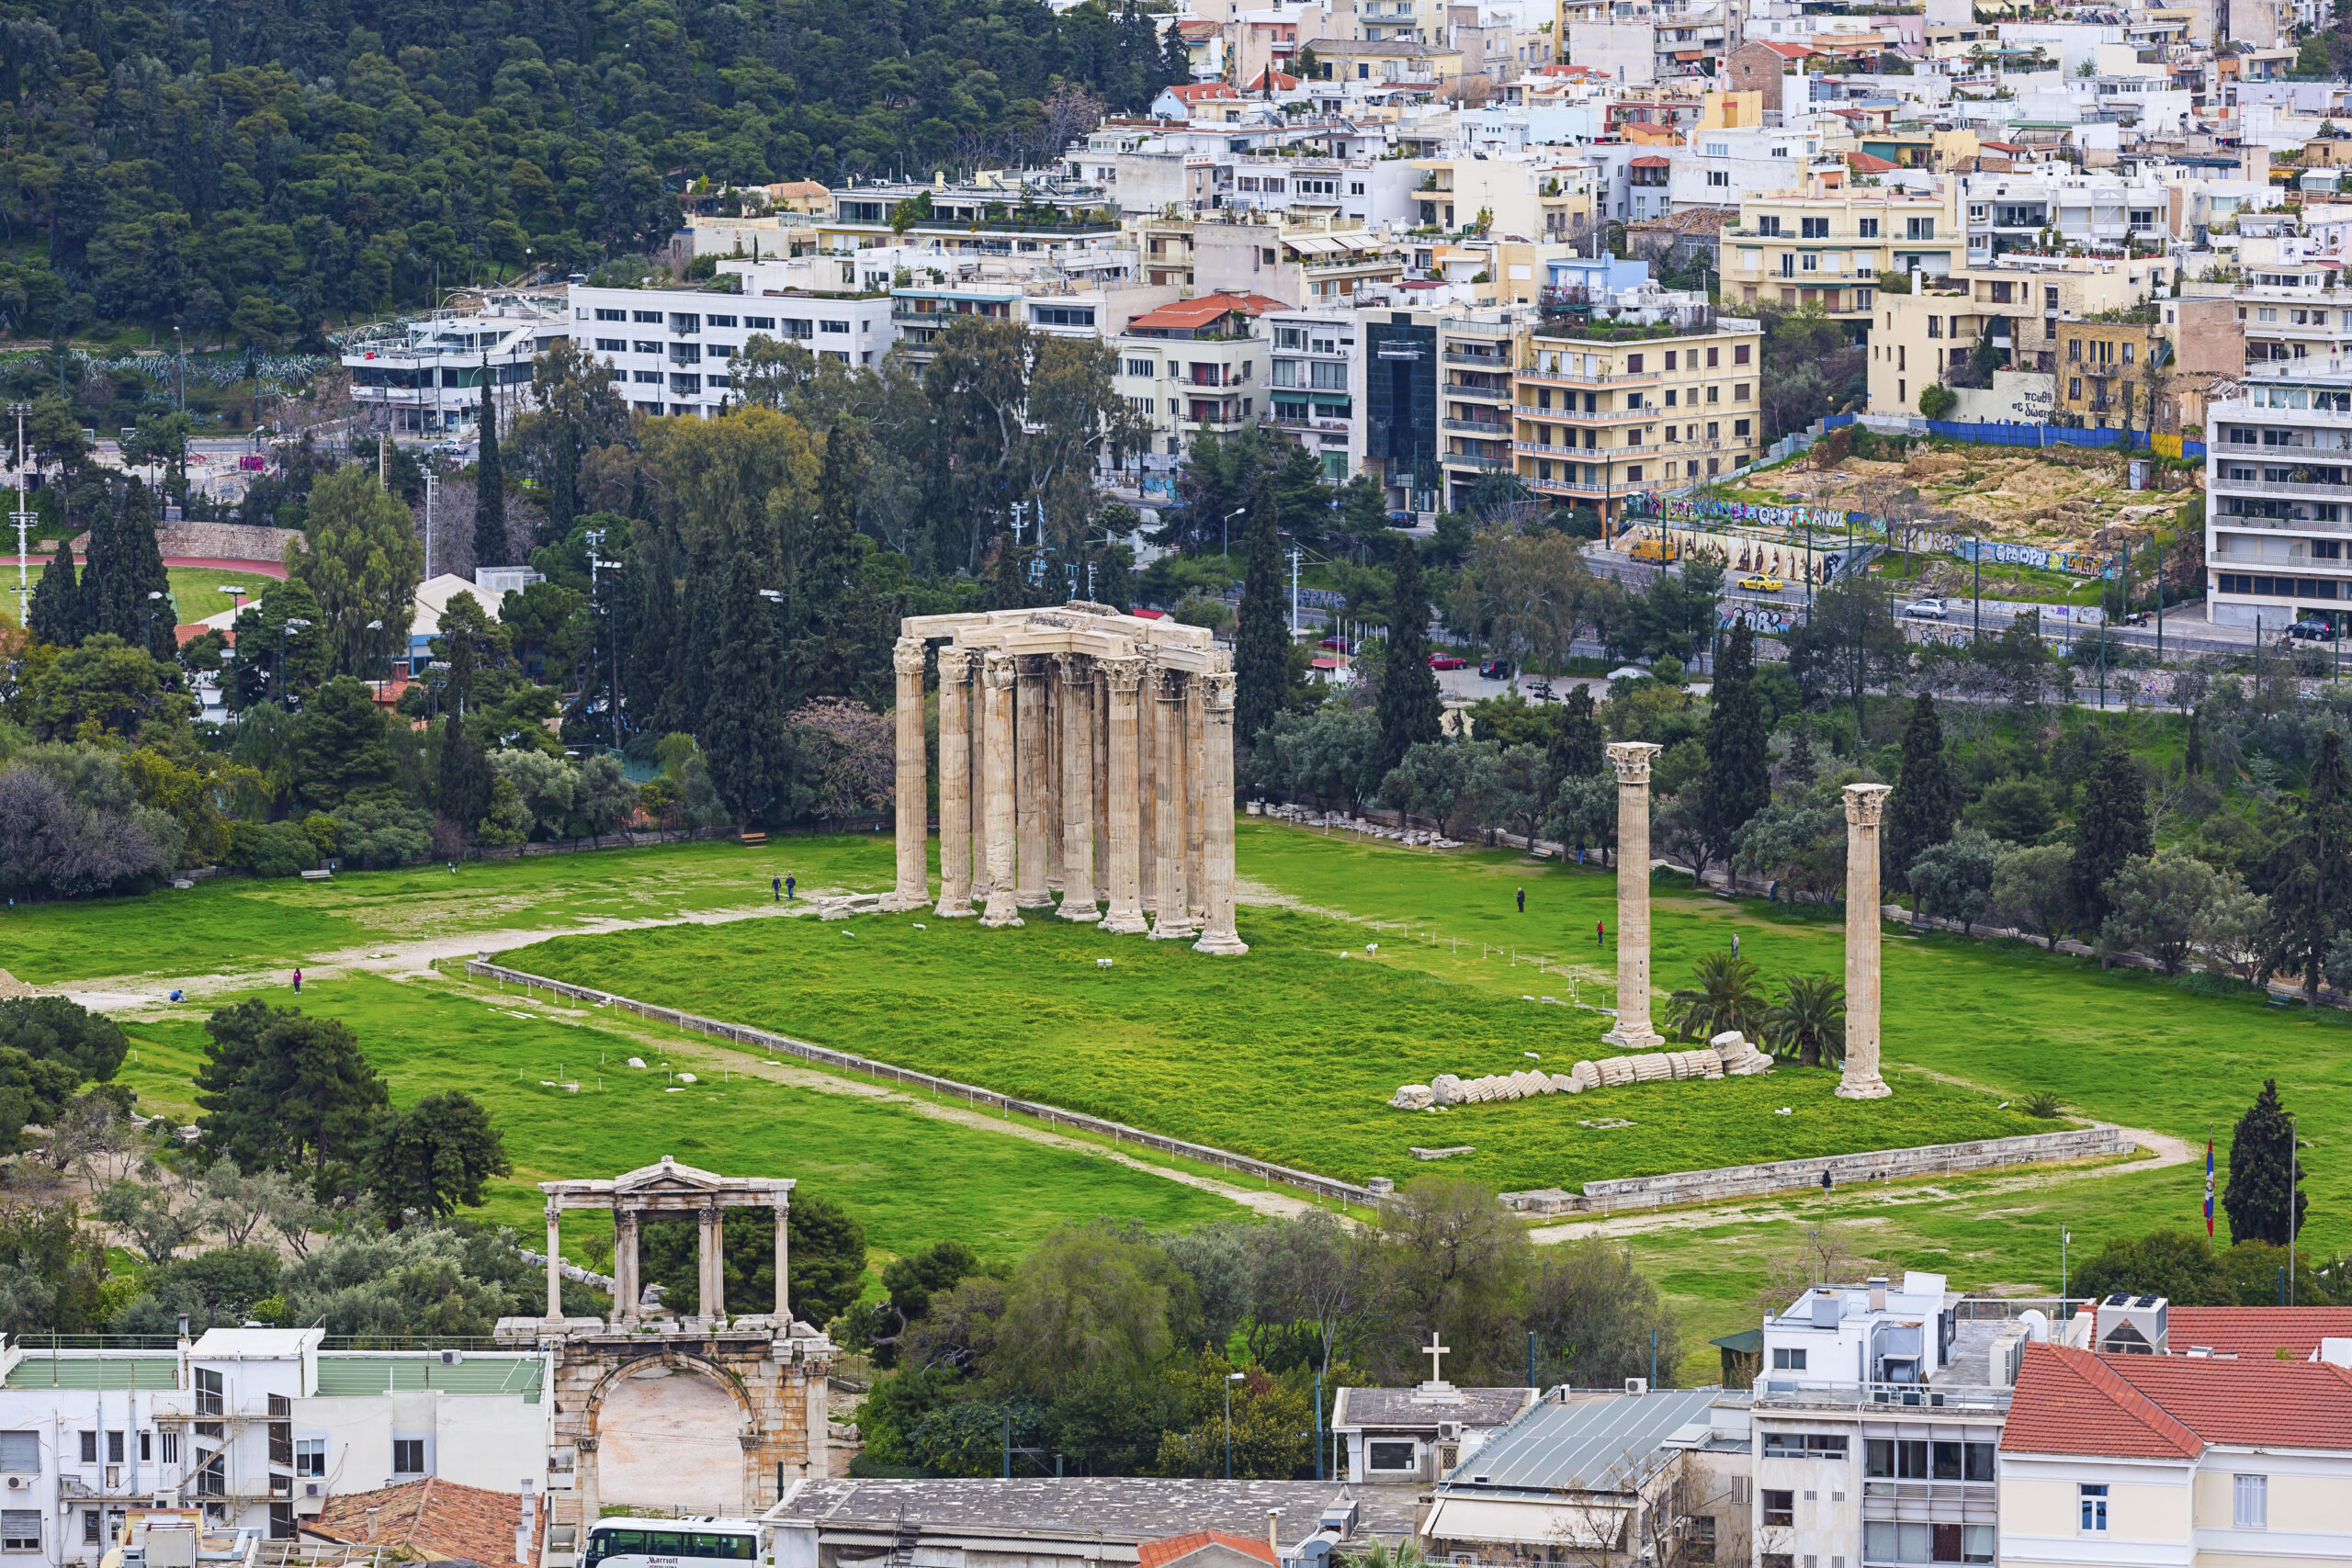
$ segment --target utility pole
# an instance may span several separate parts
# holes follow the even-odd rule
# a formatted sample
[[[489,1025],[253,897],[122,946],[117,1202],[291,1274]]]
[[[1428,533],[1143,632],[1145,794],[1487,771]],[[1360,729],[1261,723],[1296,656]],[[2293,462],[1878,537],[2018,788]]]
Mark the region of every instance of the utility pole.
[[[434,504],[436,477],[432,462],[428,461],[424,467],[424,478],[425,495],[424,525],[425,548],[424,579],[429,581],[434,574],[432,570]]]
[[[2152,549],[2154,553],[2155,601],[2155,655],[2158,666],[2162,667],[2164,653],[2164,586],[2160,539],[2152,538]]]
[[[1981,643],[1982,634],[1982,538],[1972,540],[1972,556],[1974,574],[1973,638]]]
[[[26,504],[28,492],[25,479],[29,455],[26,445],[25,421],[29,412],[29,403],[14,400],[7,407],[17,423],[17,505],[12,517],[17,531],[19,558],[19,625],[28,625],[28,527],[36,519]]]
[[[1302,549],[1295,544],[1292,553],[1291,635],[1295,642],[1298,632],[1299,610],[1299,579]]]

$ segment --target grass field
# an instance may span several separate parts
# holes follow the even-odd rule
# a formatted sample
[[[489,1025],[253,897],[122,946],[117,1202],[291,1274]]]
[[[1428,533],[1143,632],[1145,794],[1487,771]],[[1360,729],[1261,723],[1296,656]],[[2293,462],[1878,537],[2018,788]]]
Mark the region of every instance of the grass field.
[[[1012,1259],[1058,1224],[1105,1215],[1166,1228],[1241,1214],[1231,1201],[1091,1155],[1051,1147],[928,1116],[908,1104],[726,1073],[701,1041],[682,1041],[669,1053],[593,1017],[526,1016],[492,992],[359,976],[308,985],[299,1001],[278,989],[268,999],[348,1022],[401,1104],[436,1089],[459,1089],[483,1100],[503,1133],[514,1173],[493,1186],[481,1217],[515,1227],[527,1247],[542,1233],[540,1179],[617,1174],[672,1154],[684,1162],[735,1172],[784,1173],[845,1206],[865,1224],[872,1247],[892,1256],[957,1236],[991,1259]],[[122,1071],[147,1108],[193,1115],[190,1082],[207,1043],[198,1010],[183,1018],[129,1022],[138,1058]],[[597,1237],[608,1250],[611,1226],[582,1213],[566,1220],[568,1245]],[[677,1092],[664,1066],[692,1068],[701,1081]],[[650,1064],[643,1072],[625,1066],[632,1054]],[[578,1081],[577,1094],[548,1086]]]
[[[237,601],[222,590],[224,585],[234,585],[246,589],[245,601],[250,602],[278,579],[257,571],[207,568],[168,568],[167,573],[180,624],[188,624],[234,607]]]

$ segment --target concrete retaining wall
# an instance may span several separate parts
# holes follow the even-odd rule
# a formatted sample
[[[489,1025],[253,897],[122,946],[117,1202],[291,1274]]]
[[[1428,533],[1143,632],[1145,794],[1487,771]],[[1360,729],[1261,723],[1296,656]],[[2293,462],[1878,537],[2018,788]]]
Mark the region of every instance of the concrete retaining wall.
[[[1583,1208],[1599,1212],[1703,1202],[1803,1189],[1818,1189],[1825,1170],[1838,1187],[1863,1181],[2000,1168],[2014,1165],[2051,1163],[2129,1153],[2136,1146],[2120,1129],[2104,1123],[2083,1128],[1958,1144],[1911,1147],[1585,1183]]]

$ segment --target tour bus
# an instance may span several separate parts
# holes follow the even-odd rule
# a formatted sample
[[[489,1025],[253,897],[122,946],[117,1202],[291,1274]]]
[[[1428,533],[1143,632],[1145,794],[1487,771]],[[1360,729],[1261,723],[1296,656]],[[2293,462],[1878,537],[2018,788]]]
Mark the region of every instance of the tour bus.
[[[620,1517],[602,1520],[592,1527],[578,1568],[694,1568],[694,1564],[719,1562],[752,1563],[761,1561],[760,1543],[761,1527],[753,1521],[711,1517],[669,1519]]]

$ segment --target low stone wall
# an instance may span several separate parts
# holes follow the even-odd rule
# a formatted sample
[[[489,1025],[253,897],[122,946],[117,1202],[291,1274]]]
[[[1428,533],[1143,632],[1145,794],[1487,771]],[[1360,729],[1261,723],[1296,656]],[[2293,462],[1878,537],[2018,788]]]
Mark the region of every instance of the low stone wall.
[[[965,1100],[970,1105],[1010,1112],[1201,1162],[1349,1203],[1369,1205],[1376,1201],[1373,1190],[1216,1148],[1170,1138],[1104,1119],[1048,1105],[1017,1100],[994,1091],[741,1025],[735,1025],[512,969],[480,959],[467,962],[468,976],[547,991],[551,996],[634,1013],[647,1020],[752,1046],[773,1055],[787,1055]]]
[[[1763,1164],[1587,1182],[1583,1190],[1583,1209],[1600,1213],[1712,1201],[1819,1187],[1826,1170],[1835,1185],[2060,1162],[2129,1153],[2135,1145],[2121,1129],[2104,1123],[2056,1132],[1955,1144],[1882,1150]]]

